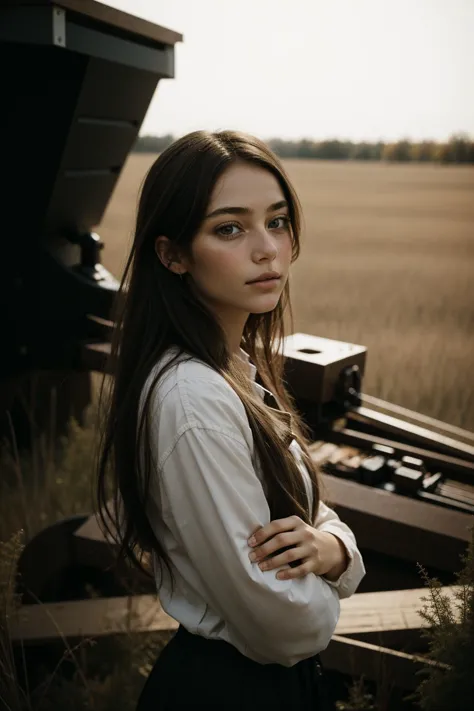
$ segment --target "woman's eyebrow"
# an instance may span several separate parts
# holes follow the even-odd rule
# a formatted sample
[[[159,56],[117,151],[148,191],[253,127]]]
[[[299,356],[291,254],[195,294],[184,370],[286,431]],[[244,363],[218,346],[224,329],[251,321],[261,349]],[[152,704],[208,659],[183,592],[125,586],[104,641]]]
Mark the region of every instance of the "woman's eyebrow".
[[[206,215],[205,220],[222,214],[250,214],[254,211],[248,208],[235,206],[226,206],[217,209]],[[288,204],[286,200],[282,200],[272,204],[267,208],[267,212],[271,212],[283,208],[288,207]]]

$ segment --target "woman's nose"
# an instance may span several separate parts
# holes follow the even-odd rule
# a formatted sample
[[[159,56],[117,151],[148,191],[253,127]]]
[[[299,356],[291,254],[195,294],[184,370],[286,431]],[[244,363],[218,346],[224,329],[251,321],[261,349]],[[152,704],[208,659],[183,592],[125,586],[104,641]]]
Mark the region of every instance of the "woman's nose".
[[[263,255],[267,257],[271,258],[275,257],[278,253],[278,249],[276,241],[275,236],[266,230],[263,229],[258,231],[258,236],[256,242],[255,248],[255,252],[259,255]]]

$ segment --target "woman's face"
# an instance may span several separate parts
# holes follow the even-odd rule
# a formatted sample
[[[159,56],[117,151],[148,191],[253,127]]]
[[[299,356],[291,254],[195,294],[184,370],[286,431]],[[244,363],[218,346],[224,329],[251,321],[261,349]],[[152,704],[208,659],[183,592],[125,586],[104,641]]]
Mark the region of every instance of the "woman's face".
[[[277,305],[287,280],[292,254],[292,244],[288,205],[277,179],[267,170],[242,162],[232,164],[220,177],[211,196],[205,218],[192,244],[192,260],[184,263],[200,296],[232,334],[233,348],[238,347],[245,323],[250,313],[260,314],[273,310]],[[248,283],[264,273],[272,271],[277,272],[280,278],[262,284]]]

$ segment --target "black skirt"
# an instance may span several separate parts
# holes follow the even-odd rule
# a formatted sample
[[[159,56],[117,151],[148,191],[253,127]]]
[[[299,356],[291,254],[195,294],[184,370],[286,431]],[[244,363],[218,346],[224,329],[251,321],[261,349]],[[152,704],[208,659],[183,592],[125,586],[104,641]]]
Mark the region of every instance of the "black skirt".
[[[241,653],[232,645],[222,640],[212,640],[190,633],[181,624],[175,635],[162,651],[145,683],[139,699],[136,711],[174,711],[178,709],[213,709],[251,711],[297,711],[332,711],[333,707],[329,700],[319,654],[303,660],[289,668],[275,663],[262,665],[252,660]]]

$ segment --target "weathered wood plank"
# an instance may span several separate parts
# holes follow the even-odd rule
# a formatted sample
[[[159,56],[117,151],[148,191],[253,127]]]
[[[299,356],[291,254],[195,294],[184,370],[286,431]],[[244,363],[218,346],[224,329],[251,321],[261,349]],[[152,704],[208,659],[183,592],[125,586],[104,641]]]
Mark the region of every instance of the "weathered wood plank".
[[[341,601],[341,614],[335,634],[352,635],[400,630],[420,630],[424,623],[418,612],[423,606],[422,598],[428,597],[428,588],[423,588],[365,593],[357,594]],[[450,600],[454,600],[456,586],[447,586],[442,589]]]
[[[137,632],[164,631],[170,632],[177,629],[178,623],[163,611],[156,596],[137,596],[128,598],[114,598],[41,605],[25,606],[22,611],[22,620],[12,627],[12,635],[15,642],[21,640],[26,644],[46,642],[51,639],[96,637],[128,630]],[[321,653],[323,664],[326,669],[335,670],[351,676],[363,675],[366,679],[378,682],[385,679],[394,687],[410,690],[415,689],[421,679],[416,673],[428,664],[435,663],[419,655],[409,654],[344,636],[345,624],[344,618],[351,606],[351,601],[362,598],[357,607],[362,610],[372,604],[375,595],[384,595],[388,603],[387,593],[371,593],[360,595],[341,601],[341,619],[328,648]],[[349,631],[353,631],[353,626],[349,626]],[[395,591],[402,594],[408,591]]]
[[[95,599],[23,606],[11,622],[11,633],[14,641],[22,641],[26,644],[42,643],[63,636],[67,638],[95,637],[129,632],[151,632],[177,629],[178,623],[164,612],[157,597],[153,595],[139,595],[131,597],[99,598]],[[419,630],[424,623],[417,611],[423,606],[421,598],[427,595],[427,589],[419,589],[358,594],[341,601],[341,614],[336,630],[336,635],[353,635],[401,630]],[[452,600],[455,587],[446,588],[442,589]]]
[[[22,640],[25,644],[42,643],[63,637],[67,638],[98,637],[129,632],[152,632],[177,629],[178,623],[163,611],[157,598],[151,594],[124,597],[102,598],[23,606],[12,618],[10,630],[11,638],[15,641]]]

